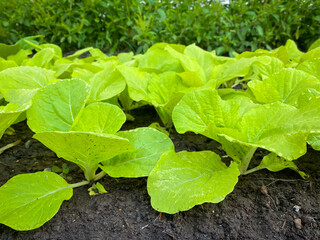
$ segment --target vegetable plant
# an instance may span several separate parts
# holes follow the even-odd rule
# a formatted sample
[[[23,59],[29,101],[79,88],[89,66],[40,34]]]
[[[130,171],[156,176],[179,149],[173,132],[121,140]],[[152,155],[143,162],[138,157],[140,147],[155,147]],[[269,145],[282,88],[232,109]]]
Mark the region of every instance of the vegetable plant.
[[[192,44],[188,46],[163,43],[155,44],[143,54],[122,53],[117,56],[109,57],[99,50],[91,47],[79,50],[63,58],[61,47],[51,44],[38,44],[30,39],[18,44],[12,46],[0,45],[5,50],[0,59],[0,139],[8,127],[17,122],[25,120],[30,129],[35,133],[33,137],[64,159],[79,166],[84,175],[83,182],[69,183],[56,173],[47,171],[17,175],[0,187],[0,223],[22,232],[40,227],[57,213],[63,201],[72,198],[74,188],[88,185],[90,194],[105,193],[105,189],[98,181],[106,175],[117,178],[122,177],[132,178],[148,177],[147,186],[152,206],[158,211],[172,214],[189,209],[196,205],[206,202],[218,203],[232,192],[240,177],[264,169],[276,172],[288,167],[307,179],[307,174],[299,170],[294,161],[306,153],[308,142],[315,150],[320,150],[320,80],[319,41],[315,42],[306,53],[300,51],[292,40],[288,40],[285,45],[273,50],[260,50],[235,54],[234,58],[216,56],[215,52],[206,51]],[[176,152],[167,132],[157,125],[121,131],[122,126],[130,116],[130,111],[147,104],[154,106],[166,128],[173,124],[178,133],[183,134],[189,131],[203,135],[220,143],[223,149],[232,160],[228,162],[222,161],[219,155],[209,150],[197,152]],[[254,166],[252,160],[258,148],[264,149],[266,153],[260,163]],[[30,58],[31,48],[35,49],[36,53]],[[88,57],[80,58],[85,53]]]

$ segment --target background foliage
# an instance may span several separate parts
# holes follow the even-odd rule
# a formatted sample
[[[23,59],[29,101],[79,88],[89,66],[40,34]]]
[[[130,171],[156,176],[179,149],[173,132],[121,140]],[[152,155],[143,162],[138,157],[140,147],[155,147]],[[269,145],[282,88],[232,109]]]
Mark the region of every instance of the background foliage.
[[[305,50],[320,36],[320,0],[230,0],[230,5],[222,5],[219,1],[211,0],[186,0],[182,1],[160,0],[150,0],[146,1],[134,0],[116,0],[112,1],[94,0],[1,0],[0,5],[0,42],[12,44],[24,37],[40,34],[45,36],[43,42],[51,42],[60,45],[64,51],[68,51],[89,46],[97,47],[111,53],[127,50],[138,52],[143,52],[150,46],[157,42],[179,43],[187,45],[193,43],[207,50],[216,50],[218,54],[230,54],[234,51],[254,50],[258,48],[265,48],[270,49],[284,44],[287,39],[293,39],[298,45],[300,49]]]

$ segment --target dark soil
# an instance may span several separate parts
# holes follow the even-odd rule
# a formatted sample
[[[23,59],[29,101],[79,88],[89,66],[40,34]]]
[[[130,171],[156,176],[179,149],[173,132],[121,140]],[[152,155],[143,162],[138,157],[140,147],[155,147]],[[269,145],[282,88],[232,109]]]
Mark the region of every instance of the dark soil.
[[[106,176],[101,182],[109,193],[92,197],[87,192],[87,186],[81,187],[74,190],[74,196],[68,201],[64,202],[56,216],[39,229],[26,232],[19,232],[0,224],[0,239],[6,240],[15,239],[90,239],[94,240],[103,239],[256,239],[320,239],[320,153],[309,149],[308,153],[298,161],[299,167],[311,175],[310,180],[304,181],[295,172],[287,170],[276,173],[262,171],[241,177],[235,189],[225,200],[218,204],[205,204],[197,206],[190,210],[173,215],[159,213],[152,209],[146,187],[147,178],[133,179],[123,178],[117,180]],[[61,166],[65,161],[56,157],[57,156],[32,137],[32,133],[24,122],[15,125],[16,135],[12,136],[4,135],[0,142],[0,147],[22,138],[22,143],[0,155],[0,186],[9,179],[17,174],[41,171],[54,165]],[[190,151],[213,150],[219,154],[225,155],[218,144],[202,136],[191,134],[180,135],[172,132],[171,137],[175,144],[177,151],[186,150]],[[132,113],[136,118],[135,122],[125,124],[124,129],[149,125],[154,121],[159,121],[154,110],[150,108],[143,108]],[[83,177],[76,165],[67,162],[70,171],[69,176],[73,177],[72,182],[82,181]],[[258,151],[256,155],[257,160],[261,159],[263,151]],[[262,186],[266,186],[268,193],[261,191]]]

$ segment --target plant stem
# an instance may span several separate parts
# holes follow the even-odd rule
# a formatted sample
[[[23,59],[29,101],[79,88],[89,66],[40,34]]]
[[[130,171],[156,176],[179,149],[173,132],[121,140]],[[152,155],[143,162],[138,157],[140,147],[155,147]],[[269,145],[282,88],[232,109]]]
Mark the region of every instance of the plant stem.
[[[6,150],[17,145],[21,142],[21,139],[20,139],[15,142],[7,145],[1,148],[0,149],[0,154],[1,154]]]
[[[265,168],[258,167],[254,167],[254,168],[248,170],[243,173],[242,174],[242,175],[246,175],[260,170],[265,169]]]
[[[89,181],[83,181],[81,182],[80,182],[72,184],[69,185],[68,188],[74,188],[86,185],[90,183]]]
[[[104,171],[101,171],[101,172],[97,174],[93,177],[92,181],[97,181],[104,177],[106,174]]]
[[[239,169],[241,174],[242,175],[246,173],[251,160],[257,148],[251,148],[248,152],[244,158],[241,162]]]

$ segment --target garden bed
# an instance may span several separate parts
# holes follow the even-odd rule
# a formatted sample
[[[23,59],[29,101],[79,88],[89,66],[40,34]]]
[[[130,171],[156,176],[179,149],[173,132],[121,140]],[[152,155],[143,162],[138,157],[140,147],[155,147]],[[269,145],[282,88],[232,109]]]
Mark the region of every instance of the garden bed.
[[[63,203],[58,213],[48,222],[38,229],[26,232],[15,231],[4,225],[0,225],[0,239],[128,239],[318,239],[320,235],[320,208],[319,204],[320,190],[320,154],[310,148],[307,153],[296,162],[300,168],[311,176],[309,180],[303,180],[296,172],[289,170],[273,173],[266,170],[259,171],[247,176],[241,176],[239,182],[232,193],[227,196],[225,200],[217,204],[203,204],[188,211],[175,214],[161,214],[153,209],[150,204],[150,198],[147,192],[147,178],[134,179],[105,177],[100,181],[109,193],[96,196],[89,196],[86,186],[74,189],[74,197]],[[0,157],[0,185],[4,184],[9,179],[17,174],[41,171],[55,165],[61,167],[65,161],[56,157],[54,153],[32,137],[32,133],[24,122],[13,126],[16,132],[13,136],[4,135],[0,142],[0,147],[22,138],[21,144],[4,152]],[[219,144],[202,136],[189,133],[181,135],[173,131],[170,135],[177,152],[184,150],[192,151],[211,150],[223,156],[225,155]],[[159,120],[155,111],[149,106],[130,112],[136,118],[134,122],[127,122],[122,129],[129,129],[148,125]],[[83,180],[77,166],[71,162],[67,162],[73,182],[77,182]],[[260,160],[265,153],[258,150],[255,155],[256,160]]]

